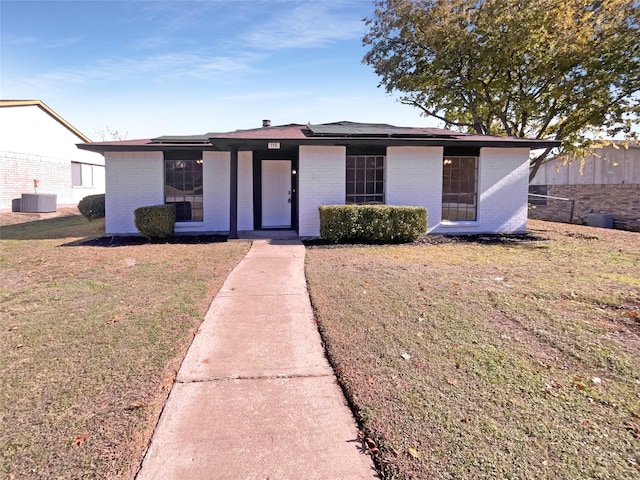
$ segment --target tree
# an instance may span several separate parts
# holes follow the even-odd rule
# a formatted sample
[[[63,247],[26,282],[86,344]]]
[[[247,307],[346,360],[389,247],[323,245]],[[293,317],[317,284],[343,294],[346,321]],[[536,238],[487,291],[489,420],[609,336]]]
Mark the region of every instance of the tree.
[[[388,92],[400,92],[400,102],[419,108],[423,114],[443,121],[447,127],[475,133],[562,140],[565,153],[578,153],[588,147],[597,135],[633,135],[640,111],[640,1],[631,0],[376,0],[374,15],[364,20],[369,29],[362,42],[371,48],[362,61],[373,67]],[[532,158],[530,179],[551,153],[549,149]]]
[[[119,130],[110,128],[109,126],[105,126],[104,128],[99,130],[95,130],[95,132],[98,136],[102,142],[114,140],[115,141],[122,141],[127,139],[128,132],[122,133]]]

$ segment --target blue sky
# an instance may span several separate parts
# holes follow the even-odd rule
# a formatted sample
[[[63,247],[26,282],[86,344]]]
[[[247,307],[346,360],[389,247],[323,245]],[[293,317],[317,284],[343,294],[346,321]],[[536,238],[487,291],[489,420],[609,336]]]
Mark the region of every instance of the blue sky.
[[[318,0],[100,1],[1,1],[0,97],[4,99],[40,99],[94,141],[108,128],[126,134],[127,138],[146,138],[169,134],[191,134],[260,127],[262,119],[272,119],[272,124],[299,123],[320,123],[343,120],[396,124],[402,126],[439,126],[434,120],[423,118],[416,109],[401,104],[377,86],[379,81],[372,68],[360,62],[367,49],[361,45],[366,28],[362,19],[373,14],[373,0]]]

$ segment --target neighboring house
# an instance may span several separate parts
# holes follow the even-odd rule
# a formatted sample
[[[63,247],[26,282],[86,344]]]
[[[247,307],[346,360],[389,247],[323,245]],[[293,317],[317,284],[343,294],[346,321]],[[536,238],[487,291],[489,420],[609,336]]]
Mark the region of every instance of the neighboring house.
[[[621,142],[594,149],[594,154],[583,158],[553,159],[542,166],[530,184],[530,192],[557,198],[530,197],[531,207],[529,213],[530,218],[566,222],[570,220],[572,202],[574,204],[573,223],[590,223],[602,213],[612,217],[614,228],[636,231],[640,231],[640,146],[636,144],[626,146]]]
[[[198,136],[168,136],[147,140],[80,144],[78,148],[104,154],[106,161],[106,232],[111,235],[135,234],[134,211],[137,207],[175,202],[177,209],[176,233],[224,232],[234,237],[241,231],[268,229],[293,229],[303,238],[320,236],[318,205],[353,203],[376,203],[426,207],[428,214],[428,231],[441,233],[525,232],[527,217],[527,194],[530,148],[557,146],[560,142],[474,135],[433,128],[402,128],[389,125],[340,122],[327,124],[271,126],[268,120],[262,128]]]
[[[76,146],[78,142],[92,141],[39,100],[0,100],[0,209],[16,208],[23,193],[34,194],[34,179],[40,182],[36,193],[57,194],[57,205],[76,205],[84,196],[105,192],[104,158],[96,153],[78,150]]]

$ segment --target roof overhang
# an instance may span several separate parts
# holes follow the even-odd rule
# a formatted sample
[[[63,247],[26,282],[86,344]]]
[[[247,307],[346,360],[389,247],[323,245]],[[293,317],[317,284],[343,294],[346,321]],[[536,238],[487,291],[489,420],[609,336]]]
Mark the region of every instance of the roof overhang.
[[[371,138],[363,137],[352,138],[336,137],[324,137],[320,138],[294,139],[249,139],[227,138],[215,138],[209,139],[214,150],[223,151],[230,151],[236,149],[242,151],[266,150],[270,148],[269,144],[278,143],[281,149],[289,149],[301,146],[346,146],[398,147],[409,146],[456,147],[481,148],[485,147],[542,149],[560,147],[561,141],[545,141],[518,139],[514,139],[510,141],[495,139],[461,138],[383,138],[375,137]]]
[[[294,150],[302,146],[387,147],[420,146],[474,148],[489,147],[543,149],[559,147],[562,142],[554,140],[541,140],[511,137],[485,136],[434,128],[397,127],[385,124],[364,124],[343,121],[327,124],[315,125],[309,124],[305,125],[293,124],[223,133],[213,133],[189,136],[165,136],[152,139],[115,142],[104,142],[78,145],[79,148],[101,153],[105,152],[198,150],[219,151],[233,151]]]

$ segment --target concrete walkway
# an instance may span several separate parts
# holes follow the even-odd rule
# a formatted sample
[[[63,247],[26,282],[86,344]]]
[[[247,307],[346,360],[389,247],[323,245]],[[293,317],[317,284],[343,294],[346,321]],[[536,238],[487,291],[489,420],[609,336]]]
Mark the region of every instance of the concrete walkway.
[[[377,479],[370,456],[361,452],[355,423],[324,354],[309,300],[304,273],[304,246],[297,240],[256,240],[246,256],[231,273],[216,296],[185,358],[154,434],[137,480],[162,479],[198,480],[203,479]]]

